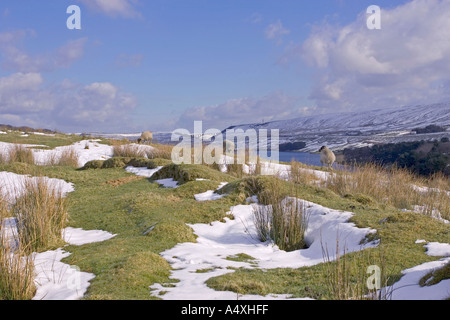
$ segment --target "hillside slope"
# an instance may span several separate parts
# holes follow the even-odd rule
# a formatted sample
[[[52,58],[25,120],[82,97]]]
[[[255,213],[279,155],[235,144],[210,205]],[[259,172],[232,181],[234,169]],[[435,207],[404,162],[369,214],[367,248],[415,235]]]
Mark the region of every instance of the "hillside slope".
[[[380,143],[391,143],[411,141],[439,139],[445,136],[450,136],[450,132],[419,134],[411,133],[412,129],[425,127],[429,125],[438,125],[446,128],[450,127],[450,102],[436,104],[412,106],[405,107],[336,114],[322,114],[287,120],[283,120],[257,124],[251,124],[232,126],[228,129],[280,129],[280,143],[303,141],[307,143],[303,151],[316,151],[322,145],[327,145],[337,149],[348,147],[368,146]]]

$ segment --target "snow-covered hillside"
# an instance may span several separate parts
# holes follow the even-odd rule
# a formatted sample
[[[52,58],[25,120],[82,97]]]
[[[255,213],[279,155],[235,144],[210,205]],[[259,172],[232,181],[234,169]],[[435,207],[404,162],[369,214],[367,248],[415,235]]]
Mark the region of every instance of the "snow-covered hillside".
[[[355,147],[366,146],[379,143],[383,143],[438,139],[445,136],[450,136],[450,131],[430,134],[415,134],[410,131],[416,128],[422,128],[432,124],[450,128],[450,102],[437,104],[412,106],[396,108],[336,114],[322,114],[287,120],[276,121],[265,123],[232,126],[228,129],[241,129],[246,130],[250,128],[257,130],[262,129],[280,129],[280,143],[299,141],[303,141],[308,145],[301,151],[316,151],[322,145],[327,145],[337,149],[348,147]]]

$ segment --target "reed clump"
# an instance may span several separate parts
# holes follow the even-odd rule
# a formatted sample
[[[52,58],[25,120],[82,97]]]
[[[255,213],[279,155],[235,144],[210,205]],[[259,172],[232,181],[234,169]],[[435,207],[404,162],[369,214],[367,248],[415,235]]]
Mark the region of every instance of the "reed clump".
[[[15,144],[9,149],[8,154],[8,162],[17,162],[21,163],[34,164],[34,158],[33,153],[31,149],[27,148],[20,144]]]
[[[128,144],[116,144],[114,145],[113,146],[113,157],[120,157],[141,158],[146,156],[145,150],[144,152],[139,146]]]
[[[253,217],[259,239],[264,242],[267,241],[273,241],[281,250],[290,251],[307,248],[307,244],[305,241],[305,233],[308,225],[309,217],[308,209],[304,201],[294,197],[285,197],[280,184],[282,180],[274,179],[259,196],[260,201],[266,205],[254,205]]]
[[[34,262],[33,255],[30,254],[26,244],[22,244],[17,240],[18,236],[15,226],[15,221],[11,216],[9,206],[0,189],[0,300],[30,300],[34,295],[36,290],[34,280]]]
[[[13,215],[17,220],[18,235],[20,243],[25,247],[33,251],[39,251],[62,243],[62,231],[66,224],[68,216],[67,210],[66,199],[61,191],[55,186],[50,185],[44,178],[26,180],[24,183],[24,191],[18,198],[12,208]]]

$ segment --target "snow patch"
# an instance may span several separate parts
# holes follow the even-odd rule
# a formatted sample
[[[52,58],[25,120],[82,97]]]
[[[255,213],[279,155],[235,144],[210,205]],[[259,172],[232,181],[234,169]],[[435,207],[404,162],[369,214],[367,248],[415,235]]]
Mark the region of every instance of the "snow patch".
[[[211,201],[220,199],[225,196],[227,195],[225,194],[219,194],[215,192],[229,183],[226,182],[222,182],[219,186],[217,190],[209,190],[203,193],[193,195],[197,201]]]
[[[95,274],[80,271],[79,267],[69,265],[61,262],[62,259],[70,255],[70,253],[66,252],[61,248],[41,253],[34,253],[34,262],[36,275],[35,282],[37,290],[33,300],[74,300],[81,299],[90,285],[89,281],[95,278]],[[80,228],[66,228],[63,232],[65,241],[72,245],[80,245],[108,240],[115,236],[108,232],[96,230],[86,231]]]
[[[160,254],[173,266],[172,277],[180,281],[173,287],[166,287],[160,284],[156,284],[150,287],[155,290],[154,294],[164,299],[212,299],[236,299],[236,293],[216,291],[209,288],[205,285],[205,281],[210,278],[232,272],[229,268],[298,268],[304,266],[310,266],[324,261],[322,249],[328,250],[331,254],[336,252],[336,241],[340,241],[340,249],[350,252],[376,246],[375,242],[361,244],[367,235],[376,231],[368,228],[358,228],[352,223],[347,222],[353,213],[330,209],[307,201],[299,200],[304,202],[310,213],[309,224],[305,235],[310,248],[289,252],[283,251],[271,242],[262,242],[258,240],[256,229],[253,220],[253,211],[258,204],[233,206],[229,214],[235,216],[233,220],[225,217],[224,222],[214,222],[210,224],[199,224],[189,225],[197,236],[197,243],[182,243]],[[255,259],[250,261],[231,261],[226,258],[244,253]],[[202,269],[211,271],[199,273],[197,271]],[[246,299],[246,295],[238,298]]]
[[[143,167],[139,167],[129,166],[125,168],[126,171],[134,174],[138,176],[148,177],[149,178],[155,173],[163,168],[162,166],[158,167],[154,169],[150,169]]]
[[[47,185],[55,191],[61,192],[63,196],[70,192],[74,191],[74,187],[72,183],[69,183],[63,180],[59,179],[44,177],[32,177],[29,175],[21,175],[9,172],[0,172],[0,192],[5,196],[7,201],[12,202],[19,197],[24,191],[27,183],[35,183],[40,180],[42,180],[47,183]]]
[[[154,181],[166,188],[177,188],[179,186],[177,181],[172,178],[169,178],[165,179],[161,179]]]

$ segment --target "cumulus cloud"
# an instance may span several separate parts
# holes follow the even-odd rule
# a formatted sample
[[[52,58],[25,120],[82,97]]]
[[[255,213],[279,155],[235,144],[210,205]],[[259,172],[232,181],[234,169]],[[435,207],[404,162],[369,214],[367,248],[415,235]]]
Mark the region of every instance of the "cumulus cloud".
[[[369,30],[366,25],[367,14],[364,10],[352,24],[341,27],[333,26],[327,23],[314,27],[307,40],[300,45],[291,44],[287,46],[285,55],[278,62],[288,63],[299,57],[317,72],[310,96],[320,108],[351,110],[359,108],[368,108],[396,106],[449,100],[450,66],[450,21],[448,17],[450,10],[450,2],[442,0],[415,0],[392,9],[381,9],[382,30]]]
[[[281,45],[282,41],[282,37],[290,33],[290,30],[287,29],[283,27],[281,21],[279,20],[275,23],[271,24],[266,28],[265,33],[266,38],[269,39],[273,40],[279,45]]]
[[[175,126],[178,128],[191,128],[194,121],[202,120],[204,127],[223,129],[229,126],[246,123],[253,123],[283,119],[292,116],[299,116],[308,110],[297,107],[299,98],[285,95],[282,91],[277,91],[260,98],[252,98],[248,97],[229,100],[219,104],[206,106],[202,106],[190,108],[180,115]]]
[[[33,55],[28,54],[22,47],[21,43],[28,37],[35,36],[34,30],[17,30],[13,31],[0,33],[0,52],[2,56],[1,69],[8,71],[29,73],[32,72],[47,72],[56,70],[62,68],[68,68],[76,61],[82,58],[84,53],[84,49],[87,42],[87,38],[82,38],[74,40],[70,40],[60,47],[52,51]]]
[[[120,128],[127,123],[127,115],[137,106],[137,98],[108,82],[96,82],[86,85],[77,84],[67,79],[56,85],[47,86],[44,79],[40,73],[16,73],[0,79],[0,119],[4,122],[19,125],[23,124],[69,131],[92,130],[112,130]]]
[[[137,0],[77,0],[87,6],[91,9],[95,11],[99,12],[111,17],[132,18],[137,18],[142,16],[136,9]]]

